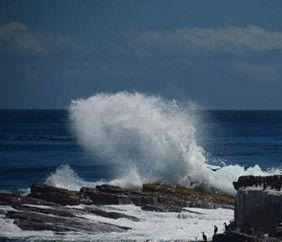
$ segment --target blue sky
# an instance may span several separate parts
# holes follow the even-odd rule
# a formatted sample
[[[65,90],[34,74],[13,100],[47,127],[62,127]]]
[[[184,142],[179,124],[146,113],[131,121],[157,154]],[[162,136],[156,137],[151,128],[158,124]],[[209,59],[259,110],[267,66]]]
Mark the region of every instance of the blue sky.
[[[114,92],[128,90],[133,90],[176,99],[181,101],[192,100],[207,109],[282,109],[282,1],[224,0],[203,1],[182,0],[169,1],[163,0],[132,0],[50,1],[23,1],[0,0],[0,108],[9,109],[50,109],[67,107],[72,99],[90,96],[98,92]]]

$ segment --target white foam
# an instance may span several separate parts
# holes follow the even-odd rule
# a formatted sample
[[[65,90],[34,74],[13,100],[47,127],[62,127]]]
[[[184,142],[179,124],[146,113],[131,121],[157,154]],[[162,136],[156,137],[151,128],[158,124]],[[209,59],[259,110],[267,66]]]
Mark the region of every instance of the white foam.
[[[213,226],[215,225],[219,227],[219,232],[223,232],[223,223],[228,222],[233,219],[233,210],[225,209],[210,209],[188,208],[192,212],[172,213],[160,213],[140,210],[140,207],[132,205],[112,205],[102,207],[107,211],[116,211],[139,218],[139,223],[125,218],[115,219],[106,218],[90,214],[77,213],[79,216],[98,222],[108,223],[132,228],[132,229],[119,233],[100,233],[100,234],[68,232],[62,233],[54,233],[50,231],[26,231],[22,230],[14,224],[12,219],[4,218],[4,214],[0,214],[0,237],[4,237],[24,239],[28,239],[28,241],[36,240],[48,240],[52,241],[56,240],[69,241],[120,241],[129,240],[144,241],[148,239],[151,241],[192,240],[196,238],[200,239],[202,231],[206,233],[209,238],[213,235]],[[15,209],[8,206],[1,206],[0,209],[6,211]],[[76,206],[70,206],[68,207],[79,208]]]
[[[52,174],[46,179],[45,183],[49,185],[70,190],[79,191],[81,187],[86,186],[90,187],[98,185],[98,183],[94,183],[85,181],[78,176],[70,167],[69,165],[62,165],[58,167],[54,173],[50,173]]]
[[[144,239],[148,239],[151,241],[156,241],[193,240],[196,238],[201,239],[201,231],[205,232],[208,237],[211,238],[213,234],[213,226],[215,225],[219,227],[219,232],[223,232],[223,222],[229,223],[228,222],[233,219],[233,210],[225,209],[210,209],[188,208],[192,212],[172,213],[161,213],[145,211],[141,210],[140,208],[133,205],[114,205],[106,207],[109,209],[114,211],[118,208],[120,212],[137,217],[142,221],[136,222],[123,218],[115,220],[94,215],[89,214],[87,215],[83,215],[85,218],[101,222],[112,223],[121,226],[127,226],[133,229],[122,233],[106,234],[103,235],[105,239],[111,240],[112,239],[119,240],[123,239],[127,240],[132,239],[130,240],[144,241]],[[100,238],[98,234],[96,238]]]
[[[136,186],[148,182],[161,182],[169,184],[176,184],[190,186],[192,180],[195,185],[203,185],[208,188],[217,189],[230,194],[235,194],[232,182],[237,180],[240,175],[265,175],[279,173],[281,171],[263,172],[258,165],[248,169],[237,165],[225,166],[215,172],[208,168],[203,148],[197,145],[196,134],[196,128],[199,121],[189,112],[189,107],[181,106],[174,100],[165,100],[159,97],[146,95],[139,93],[120,92],[115,94],[98,94],[86,99],[81,99],[73,101],[70,107],[70,117],[74,131],[85,148],[101,158],[104,163],[117,164],[122,168],[116,172],[117,178],[110,183],[122,186]],[[69,180],[74,185],[69,185],[63,181],[59,182],[60,186],[78,188],[72,179],[74,175]]]

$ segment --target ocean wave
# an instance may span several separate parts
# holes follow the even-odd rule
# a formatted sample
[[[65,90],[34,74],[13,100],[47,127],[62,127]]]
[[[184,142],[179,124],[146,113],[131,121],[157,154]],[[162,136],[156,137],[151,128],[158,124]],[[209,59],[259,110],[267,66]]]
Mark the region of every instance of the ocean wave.
[[[45,181],[45,185],[46,184],[57,187],[72,190],[79,191],[81,187],[96,187],[94,186],[101,184],[98,182],[89,182],[85,181],[81,178],[73,171],[69,165],[60,165],[56,170],[56,171],[50,174]]]
[[[117,169],[112,171],[117,177],[109,183],[124,186],[139,186],[144,183],[154,182],[188,186],[200,186],[211,191],[218,191],[230,194],[234,194],[233,182],[243,175],[264,175],[280,173],[280,170],[265,172],[257,165],[247,169],[238,165],[221,166],[220,169],[212,169],[205,156],[205,150],[197,144],[197,127],[200,120],[196,118],[191,111],[191,106],[180,105],[174,100],[166,100],[160,97],[147,95],[140,93],[119,92],[115,94],[98,94],[86,99],[73,100],[69,110],[73,131],[81,144],[90,152],[101,158],[105,164],[115,164]],[[78,189],[84,182],[69,169],[65,167],[57,170],[61,175],[52,174],[51,183],[62,187]]]

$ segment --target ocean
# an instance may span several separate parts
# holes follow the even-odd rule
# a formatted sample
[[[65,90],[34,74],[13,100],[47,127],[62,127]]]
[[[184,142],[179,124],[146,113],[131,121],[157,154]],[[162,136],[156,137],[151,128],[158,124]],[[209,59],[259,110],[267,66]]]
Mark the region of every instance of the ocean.
[[[248,174],[263,175],[280,173],[282,162],[282,111],[266,110],[253,111],[229,110],[198,110],[192,105],[138,93],[128,93],[123,92],[115,94],[98,94],[88,99],[74,100],[67,110],[0,110],[0,190],[27,193],[31,184],[45,182],[52,185],[78,191],[83,186],[92,186],[103,183],[108,183],[124,187],[139,186],[146,182],[157,182],[187,186],[196,185],[213,192],[235,194],[232,184],[239,176]],[[171,213],[158,215],[150,212],[141,213],[139,208],[129,205],[119,206],[130,215],[139,214],[143,219],[139,225],[129,224],[137,229],[120,236],[128,239],[149,238],[158,240],[187,239],[187,226],[194,224],[198,229],[192,228],[190,239],[201,236],[201,232],[207,223],[217,221],[220,231],[222,223],[231,219],[234,212],[227,210],[201,211],[201,216],[193,214],[182,215]],[[176,226],[173,234],[164,231],[170,231],[166,226],[169,221]],[[5,222],[5,229],[15,235],[15,227]],[[149,232],[146,226],[152,226],[153,222],[160,229]],[[124,221],[114,222],[109,219],[105,221],[128,226]],[[116,234],[107,239],[119,238]],[[212,227],[206,234],[212,235]]]
[[[15,190],[28,188],[34,183],[44,182],[49,175],[62,165],[68,165],[84,180],[94,182],[102,180],[106,181],[115,178],[115,170],[118,165],[113,160],[107,161],[94,152],[89,152],[79,141],[77,135],[72,131],[69,110],[0,110],[0,190]],[[258,165],[264,170],[274,169],[280,169],[282,164],[282,111],[261,111],[201,110],[192,112],[199,122],[200,130],[196,143],[203,148],[207,163],[222,166],[236,164],[246,168]],[[98,125],[93,122],[93,126]]]
[[[62,164],[67,164],[73,168],[78,174],[87,179],[96,181],[102,178],[110,177],[106,166],[85,152],[71,132],[69,125],[68,114],[67,110],[0,110],[0,161],[0,189],[5,190],[13,190],[29,188],[32,183],[36,183],[44,182],[46,178]]]

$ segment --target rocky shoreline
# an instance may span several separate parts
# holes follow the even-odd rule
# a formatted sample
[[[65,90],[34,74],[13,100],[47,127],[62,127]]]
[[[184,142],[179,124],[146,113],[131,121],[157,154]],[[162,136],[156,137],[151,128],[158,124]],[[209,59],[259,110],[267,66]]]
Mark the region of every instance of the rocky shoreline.
[[[278,189],[282,176],[262,177],[249,177],[240,177],[233,185],[238,191],[235,198],[231,196],[211,194],[197,189],[189,189],[184,187],[159,184],[144,184],[141,189],[126,189],[106,184],[94,187],[84,187],[77,191],[73,191],[44,184],[33,184],[29,194],[25,196],[17,194],[0,194],[0,217],[10,221],[23,231],[51,231],[55,233],[86,233],[94,235],[104,233],[120,233],[131,230],[131,226],[122,226],[118,223],[108,223],[102,220],[88,219],[88,215],[113,220],[122,219],[139,223],[141,218],[127,214],[122,210],[113,208],[109,210],[107,206],[118,205],[134,205],[145,211],[152,211],[158,213],[196,213],[188,209],[196,208],[209,209],[221,208],[226,209],[234,209],[235,213],[234,221],[230,223],[223,234],[215,234],[211,240],[215,242],[274,242],[281,241],[281,226],[277,226],[277,218],[282,219],[282,213],[276,209],[282,207],[282,192]],[[0,241],[14,241],[13,238],[0,237]]]
[[[123,189],[116,186],[106,185],[97,186],[94,188],[84,187],[79,191],[72,191],[43,184],[33,184],[29,195],[25,196],[14,194],[0,194],[0,215],[5,217],[5,219],[12,219],[14,224],[23,230],[42,231],[46,230],[56,232],[84,232],[93,234],[98,233],[122,232],[131,229],[130,227],[122,226],[85,219],[85,216],[90,214],[106,218],[117,219],[121,218],[133,221],[138,222],[139,218],[125,214],[120,211],[107,211],[104,206],[107,205],[116,205],[133,204],[141,208],[142,210],[160,212],[176,212],[189,211],[186,207],[208,208],[212,209],[217,208],[233,208],[234,198],[230,196],[216,195],[183,187],[176,187],[158,184],[144,184],[140,190],[128,189]],[[3,209],[5,206],[11,209]]]

